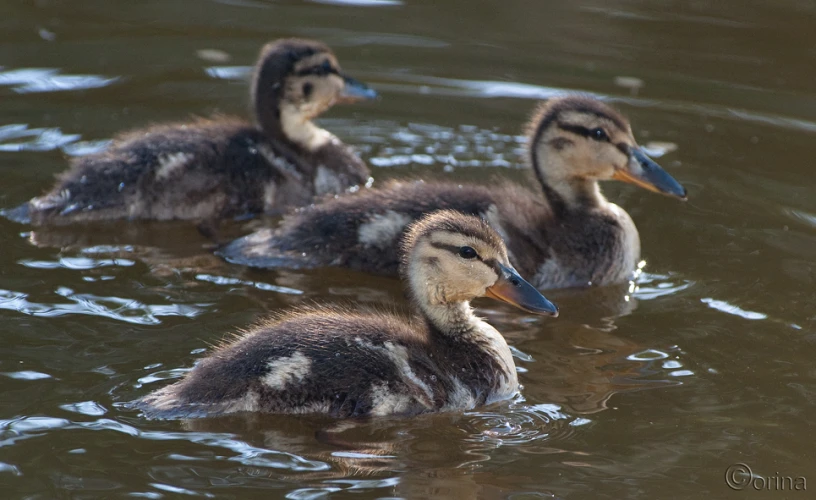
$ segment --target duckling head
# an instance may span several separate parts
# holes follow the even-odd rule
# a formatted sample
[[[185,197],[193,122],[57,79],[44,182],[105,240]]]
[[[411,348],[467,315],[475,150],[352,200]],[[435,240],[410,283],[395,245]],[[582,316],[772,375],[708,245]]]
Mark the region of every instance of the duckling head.
[[[409,292],[419,307],[436,323],[451,323],[455,318],[470,314],[469,301],[475,298],[487,296],[513,305],[528,312],[557,316],[558,309],[531,285],[521,278],[509,262],[506,248],[501,238],[484,220],[455,211],[443,210],[427,215],[410,226],[403,241],[403,259],[401,271],[404,279],[408,282]]]
[[[687,190],[644,153],[635,140],[628,120],[615,110],[598,100],[587,96],[568,96],[552,99],[544,103],[535,111],[528,127],[529,162],[551,202],[567,207],[585,205],[593,206],[605,201],[598,188],[597,181],[615,179],[634,184],[646,189],[685,200]]]
[[[252,85],[252,96],[257,122],[269,133],[282,132],[292,140],[309,149],[313,149],[325,143],[327,134],[321,135],[310,121],[337,103],[351,102],[376,98],[377,94],[373,89],[343,73],[335,56],[327,45],[316,41],[301,39],[282,39],[270,43],[262,48],[254,73]]]

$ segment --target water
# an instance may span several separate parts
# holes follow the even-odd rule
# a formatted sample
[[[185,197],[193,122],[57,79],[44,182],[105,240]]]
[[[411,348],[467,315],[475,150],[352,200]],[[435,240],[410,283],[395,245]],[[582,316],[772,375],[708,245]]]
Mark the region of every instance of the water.
[[[228,265],[209,255],[209,243],[187,224],[114,224],[86,229],[33,230],[0,218],[0,486],[6,498],[426,498],[722,498],[729,495],[725,469],[738,462],[750,465],[756,478],[814,476],[812,409],[816,401],[814,286],[816,277],[816,178],[812,174],[812,145],[816,122],[816,71],[812,63],[816,6],[805,0],[725,0],[718,2],[603,0],[577,2],[409,0],[78,2],[40,1],[0,5],[3,42],[0,52],[0,207],[11,207],[45,190],[68,156],[98,150],[120,129],[214,112],[243,113],[246,106],[246,72],[264,41],[282,36],[319,37],[335,48],[346,70],[379,90],[380,102],[333,109],[321,123],[360,150],[379,178],[422,175],[487,182],[496,175],[520,179],[521,128],[537,99],[575,89],[609,98],[632,119],[635,134],[689,190],[686,204],[626,186],[605,185],[605,193],[628,210],[640,228],[646,266],[636,285],[548,294],[563,310],[558,320],[539,319],[484,300],[476,304],[514,347],[524,398],[467,413],[372,421],[346,427],[325,419],[253,415],[188,422],[151,422],[122,405],[178,377],[224,335],[282,307],[309,302],[376,304],[403,300],[399,282],[340,270],[259,272]],[[805,498],[807,494],[766,489],[751,498]],[[240,235],[255,223],[236,224],[230,231]]]

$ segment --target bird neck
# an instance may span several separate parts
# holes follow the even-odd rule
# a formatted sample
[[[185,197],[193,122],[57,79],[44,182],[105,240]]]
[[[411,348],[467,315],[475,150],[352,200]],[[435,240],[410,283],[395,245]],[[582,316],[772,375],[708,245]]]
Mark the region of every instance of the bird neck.
[[[530,166],[535,174],[543,192],[556,214],[579,213],[607,206],[609,202],[602,193],[597,180],[577,177],[569,175],[570,166],[564,158],[549,153],[547,147],[531,148],[529,159]]]
[[[503,336],[492,326],[475,315],[468,301],[446,302],[442,287],[432,285],[421,274],[409,272],[407,278],[409,286],[408,294],[426,324],[432,340],[469,359],[479,359],[475,352],[480,352],[489,359],[494,360],[500,369],[501,377],[512,392],[517,390],[518,383],[512,353]]]
[[[319,127],[305,114],[297,109],[294,105],[285,103],[281,107],[280,122],[282,130],[287,139],[309,152],[314,152],[331,142],[334,136],[326,130]]]
[[[468,301],[446,304],[434,304],[424,303],[419,306],[429,331],[438,345],[446,346],[447,351],[456,356],[464,356],[470,359],[490,359],[499,370],[493,374],[503,380],[511,392],[516,391],[518,384],[515,366],[510,349],[505,339],[494,327],[475,315]],[[462,377],[468,378],[463,372]]]
[[[414,306],[432,330],[445,334],[457,334],[470,329],[474,320],[478,321],[473,312],[468,301],[451,301],[445,287],[439,284],[435,284],[422,267],[418,259],[410,259],[401,270],[403,280],[408,284],[406,292]]]
[[[454,336],[466,336],[472,333],[477,325],[482,322],[480,319],[473,314],[473,310],[468,302],[459,302],[450,304],[421,304],[419,308],[429,327],[435,332],[437,332],[447,337]]]
[[[281,116],[280,97],[283,90],[278,83],[272,85],[273,89],[259,92],[259,88],[265,88],[265,84],[260,84],[256,82],[252,89],[253,113],[257,124],[268,137],[278,138],[285,137],[285,135],[281,121]]]

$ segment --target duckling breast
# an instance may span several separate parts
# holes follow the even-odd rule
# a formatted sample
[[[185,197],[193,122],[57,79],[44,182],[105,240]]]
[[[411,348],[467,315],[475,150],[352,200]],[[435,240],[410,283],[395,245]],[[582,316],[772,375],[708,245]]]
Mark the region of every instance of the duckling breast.
[[[600,286],[622,283],[631,278],[640,259],[640,240],[636,226],[626,211],[614,204],[608,202],[607,206],[592,213],[583,213],[567,218],[560,219],[557,226],[551,228],[551,243],[545,258],[541,260],[536,270],[532,283],[540,289],[575,287]]]
[[[352,148],[344,144],[332,134],[331,139],[326,143],[306,156],[314,174],[313,179],[314,191],[317,196],[342,193],[356,186],[362,187],[368,185],[371,177],[370,171],[364,161],[356,154]]]

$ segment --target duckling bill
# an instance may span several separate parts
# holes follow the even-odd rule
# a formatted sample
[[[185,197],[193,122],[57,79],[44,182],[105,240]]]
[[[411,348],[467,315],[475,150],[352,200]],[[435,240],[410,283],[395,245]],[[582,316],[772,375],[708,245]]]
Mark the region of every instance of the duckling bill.
[[[469,409],[512,397],[519,389],[514,361],[506,342],[497,330],[473,314],[469,302],[476,297],[489,296],[533,313],[555,316],[558,309],[527,282],[511,267],[501,237],[484,221],[452,211],[441,211],[420,219],[409,228],[403,247],[402,273],[415,313],[409,318],[369,311],[317,308],[293,311],[254,327],[200,362],[180,381],[151,393],[134,404],[150,418],[190,418],[249,411],[280,413],[320,413],[339,418],[415,414]]]
[[[602,195],[598,181],[619,180],[679,199],[686,199],[686,189],[639,148],[627,119],[612,108],[594,98],[574,95],[548,100],[534,112],[527,129],[527,159],[535,178],[530,189],[507,182],[489,186],[462,183],[407,181],[386,183],[382,187],[332,199],[288,214],[276,229],[263,229],[226,245],[218,253],[230,262],[259,268],[341,266],[381,274],[397,274],[396,246],[406,226],[429,212],[440,209],[452,209],[487,219],[506,241],[512,263],[540,289],[615,284],[630,279],[640,259],[640,235],[628,213]]]
[[[154,220],[187,219],[200,221],[262,213],[278,213],[288,208],[307,204],[316,196],[341,192],[369,181],[370,173],[364,162],[347,146],[329,132],[315,125],[312,120],[336,103],[376,98],[375,91],[344,73],[332,51],[324,44],[312,40],[284,39],[270,43],[262,49],[253,74],[251,94],[254,123],[235,118],[220,116],[183,123],[163,124],[119,135],[105,151],[75,159],[69,170],[61,174],[50,191],[7,213],[13,219],[38,225],[109,219]]]

